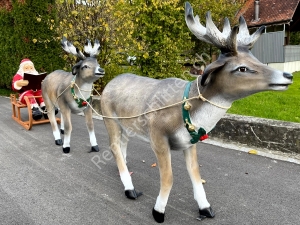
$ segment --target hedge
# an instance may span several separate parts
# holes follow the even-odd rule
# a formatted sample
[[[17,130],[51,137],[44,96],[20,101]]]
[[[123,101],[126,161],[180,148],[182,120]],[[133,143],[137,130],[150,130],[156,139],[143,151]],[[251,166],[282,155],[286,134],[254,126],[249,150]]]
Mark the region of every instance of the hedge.
[[[51,24],[57,23],[57,14],[55,6],[55,0],[25,0],[21,1],[17,0],[11,0],[12,8],[9,12],[7,9],[0,9],[0,26],[1,30],[0,35],[0,62],[1,66],[0,77],[0,88],[11,88],[11,82],[12,78],[19,68],[20,61],[24,58],[29,58],[34,63],[35,67],[38,72],[51,72],[57,69],[62,69],[65,63],[63,59],[60,57],[61,49],[59,42],[53,38],[55,34],[53,30],[51,30]]]

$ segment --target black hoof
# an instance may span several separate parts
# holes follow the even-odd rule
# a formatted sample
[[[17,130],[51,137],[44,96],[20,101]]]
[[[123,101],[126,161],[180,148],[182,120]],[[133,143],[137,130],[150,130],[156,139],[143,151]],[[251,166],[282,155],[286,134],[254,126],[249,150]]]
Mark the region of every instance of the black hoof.
[[[62,139],[57,139],[59,140],[55,140],[55,144],[60,146],[64,144],[63,143]]]
[[[214,218],[215,216],[215,214],[211,207],[207,208],[200,210],[199,208],[199,212],[200,216],[196,219],[201,220],[202,220],[206,218]]]
[[[100,150],[97,144],[96,146],[92,146],[90,153],[91,152],[99,152]]]
[[[63,152],[67,154],[68,153],[70,152],[70,147],[65,147],[64,149],[63,147]]]
[[[133,200],[137,199],[137,198],[143,194],[142,192],[137,192],[134,190],[126,190],[125,193],[126,197]]]
[[[163,223],[164,221],[164,219],[165,213],[161,213],[157,211],[153,208],[152,213],[153,217],[157,223]]]
[[[63,133],[64,135],[64,130],[62,129],[60,129],[62,135]]]

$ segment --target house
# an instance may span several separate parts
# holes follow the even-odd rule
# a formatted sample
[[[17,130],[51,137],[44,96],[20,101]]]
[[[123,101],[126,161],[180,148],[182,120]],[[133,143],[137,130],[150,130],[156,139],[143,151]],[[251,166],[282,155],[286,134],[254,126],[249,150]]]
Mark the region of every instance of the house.
[[[272,67],[288,72],[300,71],[300,43],[297,45],[290,45],[290,36],[291,32],[300,32],[300,0],[248,0],[246,2],[238,13],[237,16],[243,15],[247,23],[249,30],[253,32],[262,25],[266,26],[265,32],[253,47],[252,52],[260,61]]]

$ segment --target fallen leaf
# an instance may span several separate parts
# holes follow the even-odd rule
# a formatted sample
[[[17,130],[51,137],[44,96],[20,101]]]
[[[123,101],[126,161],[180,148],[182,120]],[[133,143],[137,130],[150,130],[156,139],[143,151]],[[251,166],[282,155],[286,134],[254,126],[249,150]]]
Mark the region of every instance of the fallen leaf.
[[[156,163],[154,163],[150,166],[152,167],[156,167]]]
[[[258,153],[258,151],[253,149],[247,152],[250,154],[252,154],[257,155]]]
[[[202,184],[205,184],[206,182],[206,180],[202,179],[201,180]]]

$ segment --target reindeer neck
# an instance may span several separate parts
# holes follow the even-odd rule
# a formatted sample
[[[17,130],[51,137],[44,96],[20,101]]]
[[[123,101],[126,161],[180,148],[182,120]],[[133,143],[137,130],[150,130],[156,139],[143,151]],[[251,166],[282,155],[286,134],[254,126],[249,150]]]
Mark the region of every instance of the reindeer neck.
[[[189,97],[199,96],[198,87],[200,92],[204,98],[210,101],[211,103],[204,101],[200,99],[195,99],[191,101],[192,107],[190,111],[191,120],[198,130],[201,126],[207,132],[211,131],[215,126],[218,121],[224,116],[227,110],[224,108],[231,106],[232,101],[226,99],[212,87],[207,86],[203,87],[200,84],[200,81],[197,80],[193,81],[190,88]],[[199,84],[197,87],[197,82],[199,82]]]
[[[72,81],[71,84],[71,93],[75,101],[78,105],[79,108],[84,107],[87,105],[87,102],[91,102],[93,89],[93,83],[85,83],[79,78],[75,76]]]
[[[80,76],[76,76],[75,79],[76,80],[72,79],[74,80],[76,84],[80,89],[85,91],[86,92],[91,91],[93,87],[93,82],[87,82],[80,78]]]

